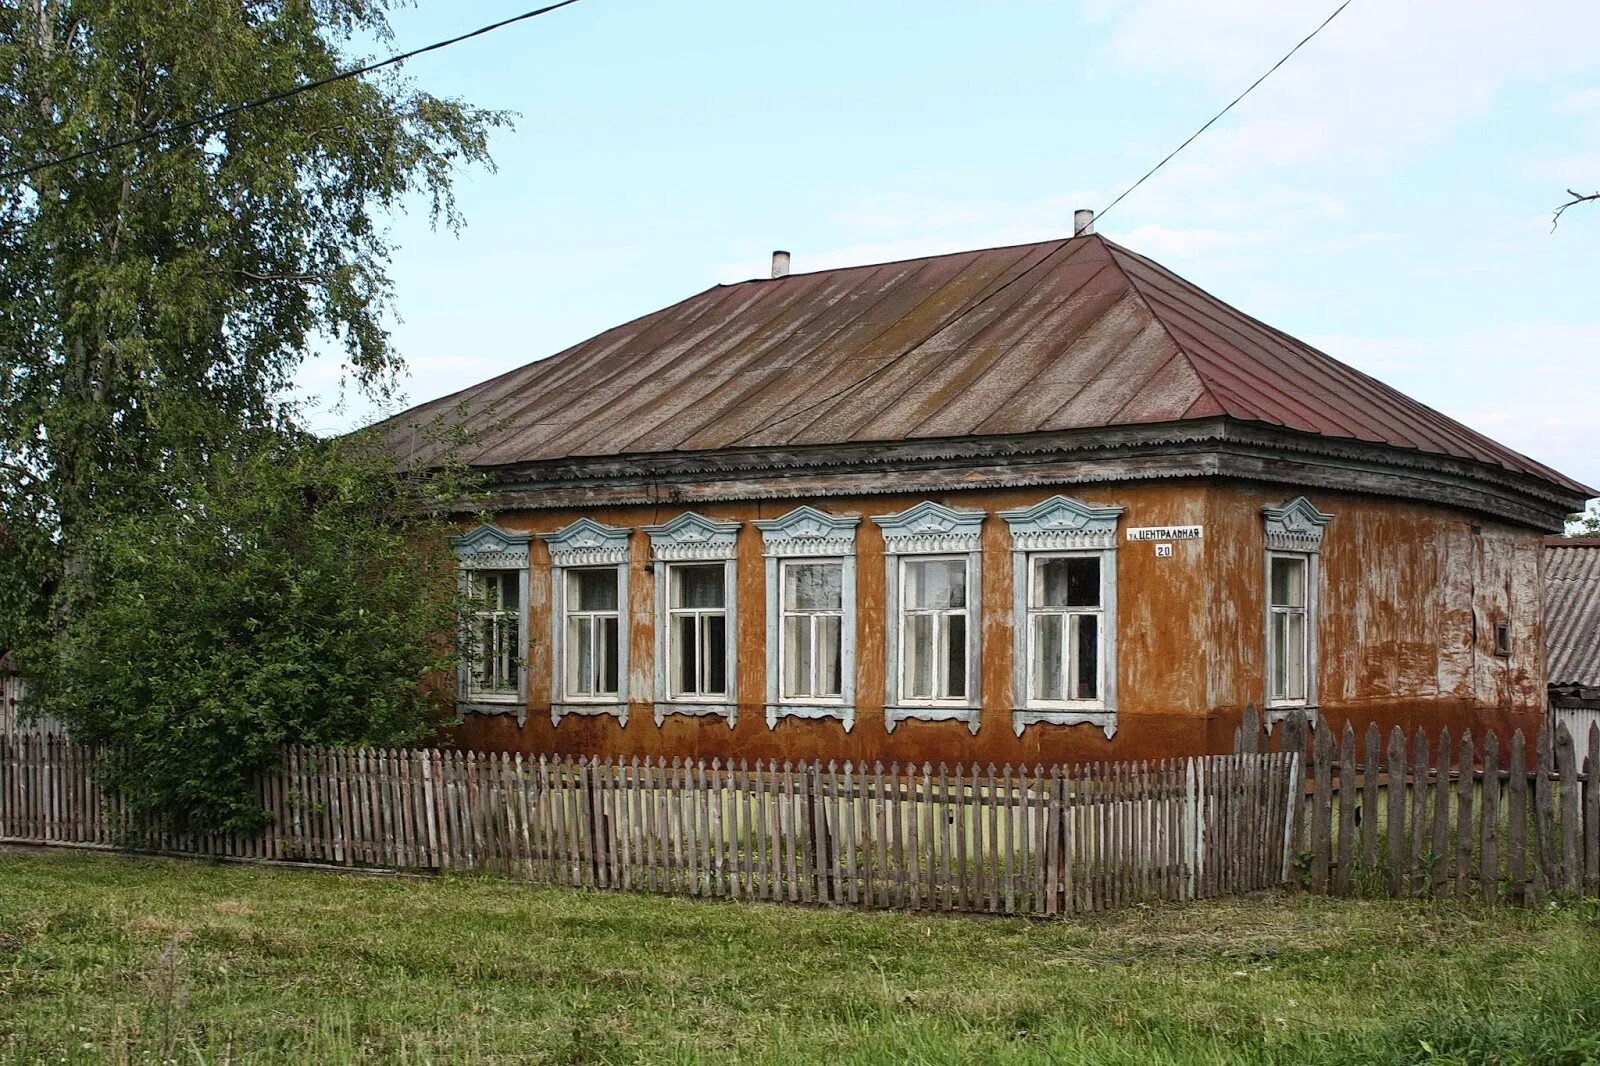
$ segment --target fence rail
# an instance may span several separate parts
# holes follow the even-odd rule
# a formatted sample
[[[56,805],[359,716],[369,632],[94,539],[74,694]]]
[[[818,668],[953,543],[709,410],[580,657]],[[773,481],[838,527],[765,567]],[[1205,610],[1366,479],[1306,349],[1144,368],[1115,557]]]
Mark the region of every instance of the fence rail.
[[[286,749],[280,771],[261,778],[259,796],[272,824],[261,834],[199,837],[132,829],[125,808],[99,788],[100,753],[56,737],[0,739],[0,841],[131,849],[165,853],[417,870],[485,870],[532,881],[596,888],[912,910],[1040,914],[1101,910],[1137,902],[1215,896],[1281,885],[1286,875],[1292,797],[1300,787],[1298,755],[1274,753],[1046,768],[920,767],[539,758],[473,752]]]
[[[1315,893],[1476,898],[1491,902],[1536,903],[1555,894],[1600,896],[1600,724],[1590,725],[1580,751],[1565,723],[1538,730],[1532,744],[1517,730],[1506,744],[1492,731],[1478,739],[1469,731],[1455,738],[1447,728],[1434,734],[1419,729],[1408,735],[1396,726],[1386,737],[1372,724],[1360,738],[1354,729],[1309,728],[1301,716],[1286,721],[1278,744],[1285,750],[1305,752],[1308,784],[1299,799],[1291,834],[1299,885]],[[1260,735],[1248,711],[1239,746],[1252,749]]]

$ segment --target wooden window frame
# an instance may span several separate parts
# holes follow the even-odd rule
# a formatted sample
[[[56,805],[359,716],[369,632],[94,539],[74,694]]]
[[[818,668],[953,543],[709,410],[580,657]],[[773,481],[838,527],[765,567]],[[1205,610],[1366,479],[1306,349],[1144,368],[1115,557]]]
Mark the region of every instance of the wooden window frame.
[[[1261,691],[1266,720],[1270,726],[1298,709],[1315,719],[1320,709],[1319,700],[1321,567],[1320,560],[1326,529],[1335,516],[1320,511],[1303,495],[1279,507],[1262,508],[1264,536],[1262,602],[1263,645]],[[1305,697],[1301,699],[1275,699],[1272,690],[1273,655],[1272,648],[1275,613],[1272,603],[1272,560],[1280,555],[1304,559],[1305,599]]]
[[[458,559],[459,587],[464,600],[471,600],[471,573],[487,571],[517,573],[518,606],[516,610],[516,645],[519,667],[516,692],[481,693],[473,685],[471,663],[468,656],[463,655],[457,669],[457,716],[469,713],[515,715],[520,725],[525,723],[527,714],[529,669],[527,650],[529,646],[529,546],[533,535],[510,532],[492,524],[485,524],[451,541]],[[464,618],[463,648],[469,647],[472,640],[470,616],[477,614],[468,606],[468,617]]]
[[[740,677],[738,657],[738,589],[736,560],[737,540],[743,523],[710,519],[688,511],[666,523],[642,527],[650,539],[655,583],[655,611],[654,718],[659,727],[668,715],[723,716],[730,729],[737,725]],[[671,645],[670,572],[673,566],[691,564],[719,564],[723,567],[724,589],[726,692],[713,699],[705,694],[676,696],[672,692],[669,657]]]
[[[567,715],[616,717],[622,726],[628,725],[630,702],[630,659],[631,649],[630,568],[632,529],[606,526],[585,517],[556,532],[542,535],[550,553],[550,710],[552,725],[558,726]],[[573,570],[616,570],[618,586],[618,693],[601,698],[569,696],[566,690],[567,660],[567,574]]]

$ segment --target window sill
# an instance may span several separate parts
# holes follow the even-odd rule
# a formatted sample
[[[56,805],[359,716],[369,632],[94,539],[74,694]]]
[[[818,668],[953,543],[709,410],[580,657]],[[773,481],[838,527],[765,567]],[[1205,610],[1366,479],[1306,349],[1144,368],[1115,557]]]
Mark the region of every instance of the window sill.
[[[1085,724],[1097,726],[1102,730],[1109,741],[1117,731],[1116,711],[1107,709],[1081,710],[1056,709],[1018,708],[1012,711],[1014,732],[1020,737],[1028,725],[1050,725],[1069,726]]]
[[[658,727],[664,724],[665,719],[668,715],[709,716],[721,716],[726,718],[730,729],[735,727],[737,722],[737,704],[730,702],[723,703],[658,701],[654,705],[654,716]]]
[[[621,726],[626,727],[629,719],[629,705],[625,702],[582,702],[568,701],[551,704],[551,720],[553,726],[559,726],[561,719],[569,715],[592,716],[613,716],[617,718]]]
[[[925,705],[904,704],[885,708],[886,729],[892,733],[900,722],[910,720],[937,722],[961,722],[966,724],[973,735],[977,734],[980,723],[980,709],[974,706]]]
[[[787,717],[813,720],[834,719],[842,722],[847,733],[852,731],[855,719],[855,709],[854,705],[838,704],[767,704],[766,709],[767,722],[769,729],[774,729],[779,720]]]
[[[493,699],[482,697],[457,702],[457,721],[461,722],[467,714],[500,716],[516,716],[519,727],[525,725],[527,716],[527,704],[517,697],[509,697],[502,699]]]
[[[1306,716],[1308,723],[1315,724],[1318,720],[1319,705],[1306,703],[1281,704],[1269,705],[1266,709],[1264,715],[1264,723],[1269,734],[1273,726],[1285,720],[1295,711],[1303,712]]]

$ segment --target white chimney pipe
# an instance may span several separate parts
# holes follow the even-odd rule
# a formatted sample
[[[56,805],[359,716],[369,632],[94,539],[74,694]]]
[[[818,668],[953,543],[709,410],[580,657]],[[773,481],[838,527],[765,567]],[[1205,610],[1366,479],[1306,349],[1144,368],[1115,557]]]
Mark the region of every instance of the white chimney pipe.
[[[1074,228],[1073,233],[1074,237],[1094,234],[1094,224],[1095,212],[1091,209],[1077,209],[1074,213]]]
[[[787,276],[790,272],[791,256],[788,251],[776,250],[772,253],[771,268],[771,277],[775,279]]]

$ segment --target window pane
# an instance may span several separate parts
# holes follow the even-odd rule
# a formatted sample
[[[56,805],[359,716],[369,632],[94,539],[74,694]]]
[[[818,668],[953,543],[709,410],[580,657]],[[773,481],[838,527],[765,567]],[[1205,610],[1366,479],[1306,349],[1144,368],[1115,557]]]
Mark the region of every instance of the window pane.
[[[588,619],[574,618],[569,620],[567,630],[568,637],[567,656],[567,690],[570,695],[581,696],[592,694],[592,680],[594,676],[594,652],[591,627]]]
[[[1271,616],[1269,631],[1269,691],[1272,699],[1286,699],[1287,615],[1275,611]]]
[[[674,616],[670,632],[670,648],[669,655],[674,694],[691,693],[695,691],[698,668],[696,657],[696,620],[694,615]]]
[[[597,636],[597,655],[599,662],[599,684],[597,694],[614,695],[620,693],[619,678],[619,620],[615,617],[607,617],[596,620]]]
[[[712,608],[724,606],[725,600],[724,579],[726,570],[721,563],[712,565],[674,566],[671,571],[672,581],[672,606],[679,608]]]
[[[493,615],[478,617],[475,622],[473,644],[470,650],[472,657],[471,676],[474,687],[487,687],[492,676],[494,649],[494,628]]]
[[[1098,607],[1100,603],[1100,558],[1096,555],[1038,559],[1033,597],[1035,607]]]
[[[1271,562],[1271,606],[1306,606],[1305,588],[1305,563],[1303,559],[1284,557],[1272,557]]]
[[[942,696],[948,698],[963,698],[966,694],[966,618],[962,615],[943,615],[945,640],[944,651],[947,682]]]
[[[784,696],[788,698],[811,694],[810,687],[812,674],[811,651],[810,616],[791,616],[784,618],[783,650],[784,664]]]
[[[499,578],[500,598],[500,605],[502,609],[516,611],[519,607],[519,584],[518,575],[515,571],[500,572]]]
[[[1284,615],[1287,651],[1285,670],[1285,686],[1284,699],[1304,699],[1306,695],[1306,665],[1305,618],[1302,613],[1296,612]]]
[[[1033,687],[1033,699],[1055,701],[1063,698],[1063,657],[1062,630],[1063,616],[1056,614],[1040,614],[1032,616],[1034,653],[1032,663]]]
[[[704,660],[701,693],[720,695],[726,693],[726,618],[720,614],[701,616],[702,628],[701,654]]]
[[[840,610],[842,602],[842,564],[835,562],[784,563],[784,607],[788,610]]]
[[[835,697],[842,695],[842,658],[841,619],[836,616],[820,616],[815,619],[818,678],[816,695]]]
[[[618,572],[613,569],[568,571],[567,609],[573,611],[595,611],[616,610],[618,606]]]
[[[966,561],[962,559],[932,559],[928,560],[909,560],[905,566],[905,606],[914,609],[962,609],[966,603]]]
[[[1092,700],[1099,698],[1099,667],[1098,652],[1099,636],[1098,627],[1099,619],[1096,614],[1073,615],[1074,645],[1073,680],[1071,698],[1077,700]]]
[[[933,667],[934,656],[933,647],[934,617],[930,615],[912,615],[905,619],[906,627],[904,643],[905,660],[904,669],[905,696],[914,699],[930,699],[934,696]]]

